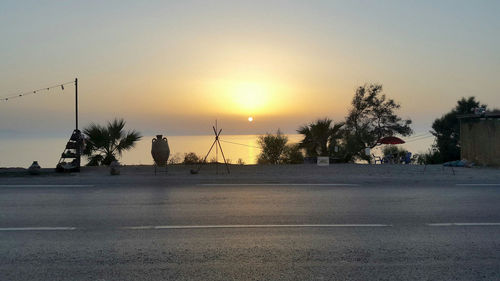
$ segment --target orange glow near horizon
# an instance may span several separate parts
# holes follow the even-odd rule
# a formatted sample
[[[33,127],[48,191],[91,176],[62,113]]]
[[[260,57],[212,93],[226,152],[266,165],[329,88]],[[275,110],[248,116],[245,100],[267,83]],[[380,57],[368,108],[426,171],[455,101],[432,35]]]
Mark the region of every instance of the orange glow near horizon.
[[[262,84],[254,83],[242,82],[244,83],[238,83],[234,85],[234,89],[231,89],[232,95],[232,101],[239,111],[246,114],[252,114],[259,113],[266,110],[269,105],[270,94],[268,89]]]
[[[297,92],[293,85],[271,81],[265,81],[257,79],[253,80],[236,80],[217,80],[206,84],[206,88],[202,89],[210,99],[214,101],[213,108],[219,114],[227,114],[247,118],[250,116],[274,116],[299,112],[301,104],[297,102]],[[281,85],[287,85],[286,87]]]

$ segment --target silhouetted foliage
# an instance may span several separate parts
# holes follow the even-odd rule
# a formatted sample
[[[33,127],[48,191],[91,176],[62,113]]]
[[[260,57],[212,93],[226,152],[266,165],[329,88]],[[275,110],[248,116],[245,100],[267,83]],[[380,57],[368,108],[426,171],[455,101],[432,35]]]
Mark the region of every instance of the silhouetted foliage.
[[[180,164],[182,159],[181,160],[181,155],[180,153],[176,153],[173,155],[171,155],[168,161],[168,164]]]
[[[409,151],[405,149],[400,146],[392,145],[387,145],[383,147],[382,152],[384,156],[392,156],[397,158],[395,159],[400,159],[405,157],[408,152]]]
[[[115,119],[111,122],[108,122],[106,126],[103,126],[92,123],[87,127],[83,131],[86,137],[86,146],[83,153],[89,160],[88,166],[110,165],[113,161],[117,160],[117,156],[121,157],[122,153],[134,147],[136,142],[140,140],[143,137],[135,130],[124,132],[125,122],[123,119]]]
[[[486,107],[486,105],[480,105],[480,102],[475,100],[474,96],[467,98],[464,97],[458,101],[456,106],[449,112],[434,121],[432,125],[432,129],[431,133],[436,137],[436,142],[435,147],[439,152],[440,158],[442,162],[460,160],[460,146],[459,142],[460,138],[460,132],[459,121],[457,118],[458,115],[467,114],[471,114],[474,108],[479,107]]]
[[[299,143],[299,147],[304,149],[307,156],[313,157],[318,156],[332,156],[334,152],[334,147],[339,145],[339,141],[342,137],[342,133],[341,129],[344,125],[344,123],[338,123],[332,126],[332,120],[326,118],[322,119],[318,119],[315,123],[311,123],[301,127],[296,131],[304,136],[304,139]]]
[[[300,164],[304,163],[304,156],[302,152],[299,144],[292,144],[286,146],[284,154],[284,163],[289,164]]]
[[[194,153],[194,152],[184,153],[184,159],[183,164],[196,164],[200,163],[203,159]]]
[[[443,161],[441,155],[439,151],[435,149],[429,149],[427,153],[422,154],[418,155],[418,156],[417,160],[418,164],[423,164],[427,165],[432,164],[438,164],[443,163]]]
[[[265,135],[258,137],[258,143],[261,148],[261,152],[258,158],[258,164],[279,164],[284,163],[287,141],[288,143],[288,137],[282,134],[279,128],[275,135],[268,133]]]
[[[218,157],[212,156],[208,161],[208,163],[224,163],[223,160],[224,162],[223,158],[219,157],[219,159],[216,158]],[[226,158],[225,160],[227,164],[231,164],[232,162],[232,160],[230,158]],[[200,163],[203,160],[200,156]]]
[[[382,94],[382,85],[376,84],[368,84],[358,88],[352,101],[352,106],[346,118],[346,123],[344,132],[343,151],[345,152],[344,157],[346,161],[351,161],[355,158],[357,158],[369,161],[371,157],[364,154],[364,148],[373,148],[377,145],[377,141],[382,138],[395,135],[408,136],[412,134],[412,129],[410,128],[411,120],[409,119],[404,120],[394,112],[401,107],[392,99],[388,99],[385,94]]]

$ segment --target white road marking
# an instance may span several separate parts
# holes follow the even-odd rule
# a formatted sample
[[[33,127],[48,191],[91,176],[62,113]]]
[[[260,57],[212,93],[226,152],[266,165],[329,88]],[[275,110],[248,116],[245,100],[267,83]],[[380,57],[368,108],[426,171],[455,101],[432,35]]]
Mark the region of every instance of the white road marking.
[[[233,184],[227,183],[223,183],[225,184],[199,184],[197,185],[204,186],[360,186],[357,184],[353,184],[331,183],[299,183],[301,184],[295,183],[297,184],[291,183],[254,183],[256,184],[249,183],[239,184],[237,183]]]
[[[500,186],[500,183],[472,183],[470,184],[456,184],[456,186]]]
[[[9,187],[7,188],[14,187],[26,188],[29,187],[42,187],[40,188],[49,187],[94,187],[94,185],[65,185],[55,184],[51,185],[47,184],[42,184],[44,185],[0,185],[0,187]]]
[[[500,226],[500,223],[498,222],[485,222],[483,223],[431,223],[426,225],[436,227],[457,226]]]
[[[122,229],[131,230],[146,230],[169,229],[208,229],[231,228],[323,228],[346,227],[390,227],[393,225],[383,224],[296,224],[283,225],[273,224],[267,225],[175,225],[153,226],[138,226],[122,227]]]
[[[75,230],[78,228],[74,227],[8,227],[6,228],[0,228],[0,231],[68,231]]]
[[[161,225],[117,227],[113,229],[128,230],[147,230],[176,229],[219,229],[230,228],[234,229],[247,228],[353,228],[362,227],[366,228],[375,227],[392,227],[392,224],[268,224],[262,225]],[[66,231],[83,230],[86,228],[68,227],[2,227],[0,231]],[[425,225],[432,227],[468,226],[500,226],[500,222],[479,222],[477,223],[428,223]]]

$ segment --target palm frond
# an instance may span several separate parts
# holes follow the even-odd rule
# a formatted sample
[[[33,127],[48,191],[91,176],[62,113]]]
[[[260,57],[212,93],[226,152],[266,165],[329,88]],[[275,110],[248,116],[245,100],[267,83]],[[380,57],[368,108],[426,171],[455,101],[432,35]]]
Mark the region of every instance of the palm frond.
[[[134,130],[130,131],[121,139],[116,147],[116,149],[120,156],[121,156],[123,151],[129,150],[134,147],[135,147],[135,143],[141,139],[142,137],[140,133]]]
[[[101,154],[97,154],[88,157],[89,161],[87,164],[87,166],[99,166],[102,162],[104,158]]]
[[[86,147],[84,151],[84,155],[91,155],[95,151],[99,149],[104,147],[108,147],[109,141],[108,133],[106,128],[96,124],[92,123],[86,128],[83,131],[86,136]]]
[[[108,122],[106,126],[101,126],[93,123],[86,127],[83,131],[86,136],[86,147],[82,154],[87,156],[89,160],[88,165],[109,165],[112,161],[116,160],[116,152],[121,156],[123,151],[131,149],[142,136],[136,131],[130,131],[126,133],[124,132],[125,122],[123,119],[114,119],[113,121]]]
[[[124,119],[116,119],[115,117],[115,119],[107,124],[107,128],[109,135],[110,138],[113,144],[118,144],[119,140],[123,138],[123,130],[125,126],[125,122]]]

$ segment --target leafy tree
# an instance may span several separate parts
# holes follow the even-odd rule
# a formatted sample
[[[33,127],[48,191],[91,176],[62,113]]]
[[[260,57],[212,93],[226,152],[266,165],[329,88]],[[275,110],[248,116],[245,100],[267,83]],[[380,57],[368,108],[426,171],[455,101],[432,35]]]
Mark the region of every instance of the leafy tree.
[[[480,105],[480,101],[476,101],[475,97],[472,96],[466,99],[465,97],[457,101],[457,105],[449,112],[434,121],[432,125],[432,129],[431,133],[436,137],[436,142],[435,147],[439,152],[440,160],[444,162],[452,161],[460,159],[460,146],[459,142],[460,138],[460,132],[459,121],[457,118],[458,115],[467,114],[471,114],[474,108],[479,107],[486,107],[486,105]],[[434,160],[438,158],[433,158]]]
[[[304,157],[302,153],[301,149],[298,144],[288,144],[288,137],[283,134],[280,130],[277,130],[276,134],[271,134],[269,133],[265,135],[259,136],[258,143],[261,149],[261,153],[259,155],[257,160],[258,164],[298,164],[303,163]]]
[[[258,138],[258,143],[261,148],[261,152],[258,158],[258,164],[279,164],[283,163],[284,158],[284,154],[286,150],[286,145],[288,141],[288,137],[282,134],[282,132],[278,129],[275,135],[268,133]]]
[[[342,137],[341,130],[345,123],[338,123],[332,126],[332,120],[325,118],[323,119],[318,119],[315,123],[311,123],[307,125],[301,127],[296,131],[304,136],[304,139],[299,143],[299,147],[305,149],[307,156],[330,156],[333,154],[335,145],[338,145],[338,140]]]
[[[258,157],[257,162],[260,164],[281,164],[286,162],[286,157],[288,137],[286,136],[278,129],[276,134],[272,134],[268,133],[265,135],[259,136],[257,141],[261,149],[261,152]]]
[[[86,146],[83,152],[83,155],[87,156],[89,160],[87,165],[90,166],[108,165],[117,160],[117,156],[121,157],[123,152],[132,149],[137,141],[138,141],[143,137],[135,130],[124,132],[125,122],[123,119],[115,119],[111,122],[108,122],[106,126],[103,126],[92,123],[82,131],[86,137]]]
[[[382,85],[376,84],[367,84],[357,89],[352,101],[352,106],[346,118],[346,124],[344,132],[344,148],[346,155],[346,159],[357,157],[369,161],[370,157],[365,155],[363,150],[366,148],[373,148],[378,145],[377,141],[384,137],[397,135],[408,136],[413,132],[410,126],[412,122],[410,119],[403,119],[394,112],[401,106],[392,99],[388,99],[382,92],[383,90]]]

